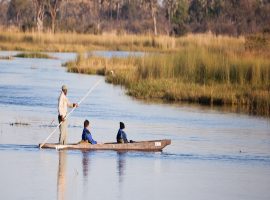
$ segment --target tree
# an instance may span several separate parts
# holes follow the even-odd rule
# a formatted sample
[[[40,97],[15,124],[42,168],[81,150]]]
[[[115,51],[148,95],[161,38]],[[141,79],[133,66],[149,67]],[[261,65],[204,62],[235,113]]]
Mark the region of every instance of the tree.
[[[9,1],[7,0],[0,0],[0,25],[2,24],[6,24],[7,22],[7,13],[6,15],[9,5]]]
[[[43,23],[45,11],[45,4],[44,0],[33,0],[33,2],[35,9],[35,21],[37,28],[38,32],[44,31],[43,30]]]
[[[166,10],[166,17],[168,20],[170,25],[171,25],[171,21],[174,13],[175,13],[175,9],[177,8],[177,0],[164,0],[163,3],[163,5]]]
[[[21,28],[23,26],[31,23],[32,17],[32,6],[30,0],[11,0],[9,4],[8,10],[7,13],[7,18],[16,25]]]
[[[48,9],[51,17],[51,30],[54,34],[55,33],[55,29],[56,17],[59,10],[60,6],[62,2],[62,0],[47,0]]]
[[[105,2],[105,0],[93,0],[94,6],[93,4],[93,9],[92,9],[95,14],[95,18],[97,30],[98,33],[102,32],[101,31],[101,24],[103,11],[103,7]]]
[[[57,25],[60,30],[67,31],[72,31],[97,34],[103,31],[115,31],[120,32],[125,31],[133,33],[148,33],[150,28],[155,35],[164,33],[177,35],[181,35],[188,31],[195,33],[211,31],[217,34],[224,34],[235,35],[255,33],[261,31],[266,31],[270,29],[270,0],[0,0],[0,25],[9,25],[13,26],[30,28],[33,24],[39,32],[49,28],[54,33]]]
[[[154,34],[157,35],[157,20],[156,20],[158,5],[158,1],[156,0],[146,0],[145,2],[148,7],[150,8],[152,20],[153,20],[153,24]]]
[[[117,15],[116,13],[117,18],[116,16],[117,21],[119,21],[120,12],[121,0],[115,0],[116,6],[116,11]]]
[[[175,8],[172,13],[171,16],[172,19],[171,20],[173,24],[173,34],[180,35],[182,35],[187,32],[187,28],[186,26],[188,18],[188,9],[189,7],[188,0],[177,0],[175,3]]]

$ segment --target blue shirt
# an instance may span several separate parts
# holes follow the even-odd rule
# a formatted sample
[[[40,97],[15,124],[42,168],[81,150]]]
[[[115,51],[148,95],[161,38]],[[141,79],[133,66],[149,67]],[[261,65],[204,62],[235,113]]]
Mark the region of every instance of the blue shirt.
[[[84,128],[82,134],[82,139],[83,141],[87,141],[92,144],[97,144],[97,142],[93,139],[91,134],[89,130],[86,128]]]
[[[124,133],[123,129],[119,129],[118,133],[117,134],[117,138],[116,139],[118,140],[123,139],[124,143],[128,143],[127,136],[125,132]]]

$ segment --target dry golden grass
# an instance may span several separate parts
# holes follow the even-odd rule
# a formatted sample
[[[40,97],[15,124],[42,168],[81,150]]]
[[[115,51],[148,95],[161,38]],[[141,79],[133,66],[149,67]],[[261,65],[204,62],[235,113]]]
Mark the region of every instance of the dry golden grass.
[[[111,33],[105,33],[101,35],[82,34],[74,33],[57,33],[55,34],[47,33],[25,32],[27,33],[12,31],[5,31],[1,30],[0,33],[0,50],[9,50],[42,51],[66,52],[75,51],[74,52],[104,49],[117,50],[147,51],[155,51],[153,50],[163,51],[172,50],[176,48],[176,39],[172,37],[166,36],[162,36],[154,37],[150,35],[119,35]]]
[[[124,85],[127,89],[129,94],[138,98],[151,99],[160,99],[179,102],[184,101],[210,105],[235,105],[244,107],[251,112],[263,115],[270,115],[270,51],[268,36],[240,37],[238,38],[226,36],[216,36],[210,33],[204,34],[190,34],[178,38],[166,36],[162,36],[154,37],[150,35],[119,35],[112,33],[105,33],[101,35],[97,35],[70,33],[55,33],[57,34],[46,33],[7,31],[0,31],[0,50],[15,50],[64,52],[68,51],[85,52],[92,50],[111,50],[148,51],[156,52],[142,57],[112,58],[107,58],[92,56],[85,58],[83,54],[79,54],[76,61],[67,63],[66,65],[69,72],[106,75],[107,82]]]
[[[248,111],[257,114],[270,116],[270,61],[268,57],[267,52],[259,54],[245,50],[245,40],[243,37],[237,38],[217,36],[209,34],[201,35],[188,35],[184,37],[176,39],[178,50],[170,53],[155,53],[140,57],[114,58],[107,58],[92,56],[85,58],[79,55],[77,61],[68,64],[68,71],[82,73],[95,73],[105,75],[108,82],[123,85],[128,89],[128,94],[138,98],[149,99],[162,99],[167,101],[184,102],[193,102],[210,105],[226,105],[243,107]]]

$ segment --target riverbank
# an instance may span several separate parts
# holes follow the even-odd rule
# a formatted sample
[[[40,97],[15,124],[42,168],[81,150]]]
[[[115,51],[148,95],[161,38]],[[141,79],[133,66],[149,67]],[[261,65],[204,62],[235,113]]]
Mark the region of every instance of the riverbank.
[[[163,35],[164,36],[160,36],[144,35],[120,34],[110,33],[105,33],[101,35],[86,34],[72,33],[47,33],[8,31],[0,30],[0,50],[11,50],[22,51],[41,52],[39,51],[48,52],[79,52],[95,50],[110,50],[141,51],[173,51],[177,49],[181,43],[181,39]]]
[[[205,105],[232,106],[241,108],[245,110],[249,113],[266,116],[270,116],[270,63],[268,51],[258,51],[258,49],[253,49],[252,41],[247,41],[243,38],[218,37],[210,34],[204,35],[191,35],[181,38],[182,45],[175,52],[146,54],[141,57],[135,56],[131,56],[124,58],[106,58],[93,55],[86,57],[80,53],[75,61],[66,63],[68,72],[105,75],[107,82],[125,86],[128,94],[140,99],[161,99],[167,102],[184,102],[197,103]],[[248,43],[249,48],[245,47]]]
[[[169,102],[187,102],[207,105],[232,106],[246,110],[250,113],[269,116],[270,112],[270,45],[270,35],[256,35],[245,37],[216,36],[210,33],[206,34],[190,34],[178,38],[166,36],[154,37],[150,35],[124,35],[111,34],[95,35],[71,33],[59,33],[53,34],[47,33],[25,32],[27,33],[2,31],[0,35],[0,50],[7,50],[31,51],[30,55],[45,57],[36,52],[64,52],[71,51],[80,52],[76,60],[66,64],[68,72],[105,75],[107,82],[125,86],[128,94],[140,99],[159,99]],[[106,58],[93,55],[84,58],[84,53],[92,50],[119,50],[149,52],[142,57],[132,56],[121,58]]]

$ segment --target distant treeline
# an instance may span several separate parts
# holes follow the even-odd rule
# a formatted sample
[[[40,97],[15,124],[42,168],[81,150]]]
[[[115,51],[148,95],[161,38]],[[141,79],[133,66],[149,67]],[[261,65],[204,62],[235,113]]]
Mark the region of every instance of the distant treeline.
[[[24,31],[30,31],[35,30],[39,31],[64,32],[68,31],[72,32],[97,34],[114,31],[118,33],[128,33],[143,34],[148,33],[156,35],[161,34],[182,35],[190,31],[194,33],[211,31],[216,34],[240,35],[261,32],[270,32],[270,0],[0,0],[0,26],[5,27],[16,27]]]

